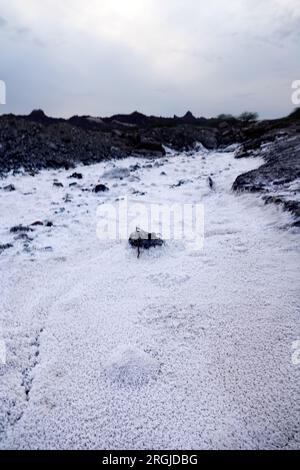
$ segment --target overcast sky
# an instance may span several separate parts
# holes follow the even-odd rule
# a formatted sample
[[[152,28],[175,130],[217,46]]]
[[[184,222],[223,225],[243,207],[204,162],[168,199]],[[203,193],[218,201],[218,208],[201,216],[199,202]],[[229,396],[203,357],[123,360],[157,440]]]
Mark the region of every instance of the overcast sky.
[[[7,105],[0,105],[0,113],[12,112],[22,114],[28,113],[35,108],[42,108],[48,115],[69,117],[74,114],[87,114],[101,116],[137,110],[148,114],[163,115],[183,115],[188,109],[198,116],[213,116],[224,112],[236,114],[245,110],[258,111],[262,118],[284,115],[294,109],[291,100],[291,82],[300,78],[300,0],[0,0],[0,78],[7,83]]]

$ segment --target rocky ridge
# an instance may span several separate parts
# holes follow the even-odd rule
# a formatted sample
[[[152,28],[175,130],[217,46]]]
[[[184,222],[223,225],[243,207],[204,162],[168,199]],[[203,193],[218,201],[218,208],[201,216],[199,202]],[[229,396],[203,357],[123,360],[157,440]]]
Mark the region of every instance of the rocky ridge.
[[[261,194],[266,204],[274,203],[293,213],[295,217],[295,226],[300,226],[300,125],[294,124],[293,126],[279,131],[277,134],[271,133],[264,135],[262,139],[250,140],[239,147],[236,152],[236,158],[242,158],[252,156],[262,157],[265,163],[257,169],[241,175],[236,180],[233,185],[233,190],[238,191],[247,191]]]
[[[80,164],[88,165],[111,159],[120,159],[130,156],[159,158],[165,155],[165,147],[169,147],[177,151],[190,151],[200,144],[209,150],[234,151],[236,158],[261,157],[266,161],[260,168],[239,176],[233,184],[233,191],[247,191],[261,193],[266,203],[280,204],[296,216],[295,224],[300,225],[300,114],[299,109],[286,118],[269,121],[251,122],[244,122],[226,115],[213,119],[197,118],[189,112],[184,116],[171,118],[147,116],[137,112],[127,115],[116,115],[109,118],[95,118],[88,116],[74,116],[69,119],[48,118],[42,110],[35,110],[29,116],[0,115],[0,176],[4,177],[11,171],[15,172],[24,171],[34,176],[39,170],[46,168],[61,169],[71,169]],[[4,185],[3,190],[14,191],[12,186]]]

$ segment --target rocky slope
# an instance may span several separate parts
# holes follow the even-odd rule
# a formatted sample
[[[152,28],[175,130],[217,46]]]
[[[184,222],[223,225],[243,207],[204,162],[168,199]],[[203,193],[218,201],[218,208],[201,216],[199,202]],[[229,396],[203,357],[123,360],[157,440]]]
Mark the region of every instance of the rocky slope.
[[[40,109],[27,116],[0,115],[0,175],[23,167],[27,171],[34,172],[43,168],[68,168],[77,163],[91,164],[110,158],[121,158],[132,155],[163,156],[165,151],[163,146],[168,146],[179,151],[191,149],[198,141],[210,150],[237,142],[243,142],[246,138],[246,132],[249,126],[233,118],[221,119],[215,119],[195,118],[190,112],[181,118],[175,116],[172,118],[148,117],[136,112],[129,115],[118,115],[107,118],[95,118],[88,116],[74,116],[67,120],[47,117]]]
[[[300,125],[295,124],[291,126],[276,132],[268,132],[262,138],[248,141],[239,148],[236,153],[236,158],[251,156],[258,156],[263,158],[265,162],[261,167],[241,175],[236,180],[233,185],[234,191],[244,191],[257,192],[262,194],[266,204],[273,203],[281,205],[287,210],[291,211],[295,217],[295,225],[300,226]]]
[[[161,157],[165,155],[165,146],[179,151],[192,150],[198,142],[210,150],[232,150],[232,144],[241,144],[236,153],[236,158],[255,156],[263,157],[265,164],[258,169],[238,177],[233,186],[233,190],[240,191],[262,192],[266,203],[274,202],[293,212],[296,217],[295,224],[300,225],[299,187],[300,167],[300,113],[297,109],[293,114],[286,118],[270,121],[263,121],[256,123],[246,123],[225,115],[215,119],[195,118],[189,111],[185,116],[169,118],[149,116],[136,112],[129,115],[117,115],[107,118],[95,118],[88,116],[74,116],[67,120],[48,117],[40,109],[27,116],[0,115],[0,175],[5,176],[10,170],[17,171],[22,169],[32,174],[44,168],[72,168],[79,163],[87,165],[115,158],[121,159],[130,156]]]

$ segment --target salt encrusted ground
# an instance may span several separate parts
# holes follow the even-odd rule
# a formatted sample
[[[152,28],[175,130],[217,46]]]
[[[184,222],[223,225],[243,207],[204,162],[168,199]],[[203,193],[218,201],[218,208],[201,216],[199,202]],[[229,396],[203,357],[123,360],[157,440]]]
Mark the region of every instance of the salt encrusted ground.
[[[144,167],[121,180],[100,176],[113,168],[114,162],[78,168],[84,177],[77,187],[68,188],[70,171],[46,171],[37,176],[11,176],[0,185],[15,184],[16,192],[0,192],[1,215],[0,244],[13,243],[0,256],[1,285],[0,325],[7,352],[7,364],[0,366],[0,448],[49,449],[81,448],[120,449],[160,448],[164,449],[265,448],[299,448],[300,394],[299,388],[300,366],[291,364],[292,342],[300,338],[299,303],[299,232],[287,228],[292,216],[273,206],[266,206],[254,195],[234,195],[229,188],[238,175],[260,165],[261,161],[251,159],[235,160],[232,154],[200,153],[192,155],[168,155],[162,166],[132,158],[114,164],[123,168],[138,163]],[[205,209],[205,243],[203,251],[192,251],[185,242],[170,242],[162,249],[143,254],[139,260],[125,242],[99,241],[96,235],[96,208],[100,201],[112,201],[127,195],[133,200],[151,202],[203,202]],[[37,226],[28,235],[33,241],[18,240],[8,231],[12,225],[33,223],[38,220],[54,222],[54,227]],[[80,188],[89,188],[99,182],[107,184],[111,191],[97,195]],[[207,178],[211,173],[216,185],[215,192],[208,189]],[[64,188],[53,188],[55,177],[64,184]],[[181,179],[187,180],[181,187],[170,188]],[[70,202],[63,202],[66,193],[70,194]]]

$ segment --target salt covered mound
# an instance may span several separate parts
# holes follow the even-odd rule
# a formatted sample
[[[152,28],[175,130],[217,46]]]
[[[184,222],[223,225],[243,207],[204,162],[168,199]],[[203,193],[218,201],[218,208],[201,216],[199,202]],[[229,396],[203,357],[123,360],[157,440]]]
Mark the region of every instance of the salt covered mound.
[[[158,361],[142,350],[135,347],[127,346],[122,346],[115,351],[108,359],[104,366],[108,375],[112,381],[121,383],[127,385],[141,385],[148,382],[152,379],[156,378],[159,371],[159,365]]]
[[[126,178],[130,176],[130,170],[126,168],[114,168],[114,169],[104,172],[104,175],[103,173],[102,178],[113,179],[121,179]]]

